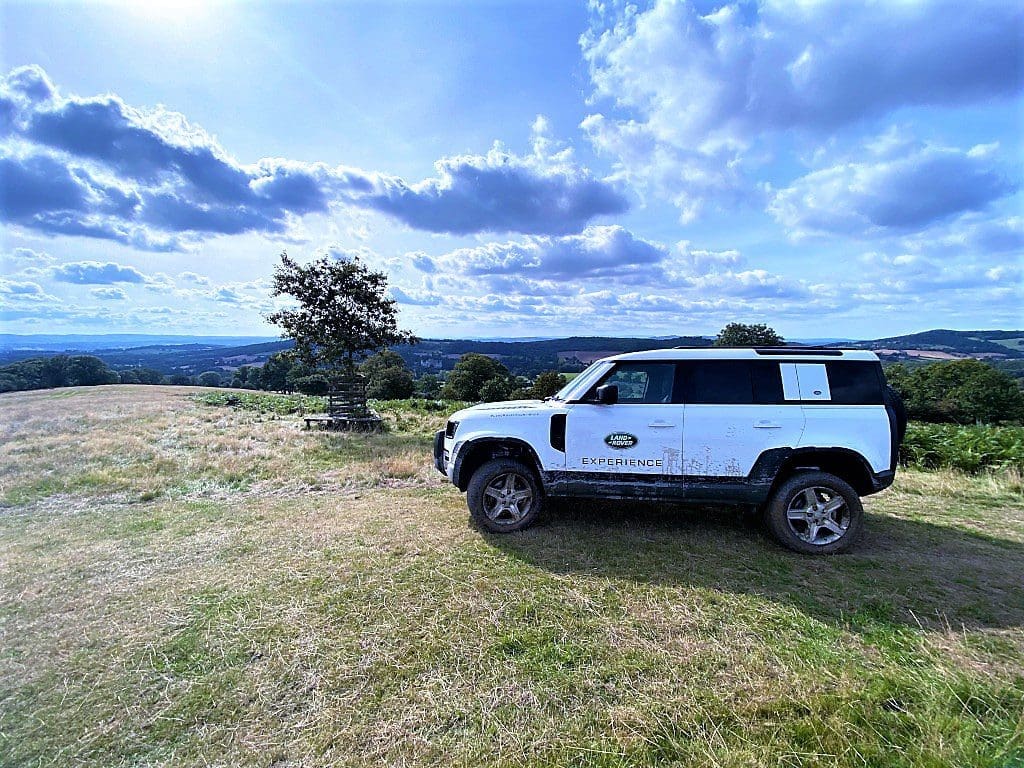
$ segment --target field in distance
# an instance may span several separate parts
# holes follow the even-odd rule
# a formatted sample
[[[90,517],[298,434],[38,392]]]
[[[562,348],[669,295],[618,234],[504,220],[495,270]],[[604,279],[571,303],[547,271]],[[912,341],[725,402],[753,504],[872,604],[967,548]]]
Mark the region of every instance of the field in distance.
[[[0,764],[7,766],[164,766],[493,765],[498,766],[1015,765],[1024,760],[1024,500],[1020,476],[904,471],[891,490],[866,500],[867,533],[853,554],[809,559],[783,550],[730,511],[608,503],[561,505],[523,534],[492,538],[470,527],[463,497],[431,468],[430,436],[447,414],[385,405],[390,433],[370,436],[301,431],[298,416],[203,404],[196,388],[111,386],[0,394]]]

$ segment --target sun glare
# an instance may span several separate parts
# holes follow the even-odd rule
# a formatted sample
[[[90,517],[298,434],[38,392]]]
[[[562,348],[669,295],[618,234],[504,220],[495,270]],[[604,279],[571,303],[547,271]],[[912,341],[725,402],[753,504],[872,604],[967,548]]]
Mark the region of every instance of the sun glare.
[[[135,15],[147,19],[164,23],[185,24],[207,14],[211,6],[210,0],[139,0],[135,2],[129,2],[128,6]]]

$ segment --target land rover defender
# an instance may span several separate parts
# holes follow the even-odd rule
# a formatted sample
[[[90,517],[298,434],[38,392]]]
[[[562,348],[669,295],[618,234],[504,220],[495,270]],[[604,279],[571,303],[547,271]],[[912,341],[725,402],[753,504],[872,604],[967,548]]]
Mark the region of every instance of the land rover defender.
[[[507,533],[528,527],[541,512],[546,498],[583,497],[745,505],[762,510],[767,528],[782,545],[803,553],[836,553],[853,546],[864,524],[861,497],[886,489],[894,480],[899,445],[906,425],[905,409],[887,385],[877,356],[870,351],[823,348],[782,347],[738,349],[700,348],[659,350],[622,354],[595,362],[550,399],[481,404],[453,414],[434,440],[435,466],[466,494],[470,512],[482,529]]]

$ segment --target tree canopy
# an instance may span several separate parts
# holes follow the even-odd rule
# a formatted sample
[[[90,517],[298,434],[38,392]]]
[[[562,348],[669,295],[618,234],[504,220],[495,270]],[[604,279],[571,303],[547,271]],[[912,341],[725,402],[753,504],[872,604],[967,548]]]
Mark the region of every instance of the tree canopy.
[[[412,374],[401,356],[390,350],[385,350],[363,361],[359,371],[366,377],[367,383],[366,393],[369,398],[382,400],[395,399],[403,399],[411,397],[415,391],[415,382]]]
[[[1018,422],[1024,419],[1024,393],[1012,377],[979,360],[964,359],[945,362],[938,362],[910,369],[901,364],[890,365],[886,370],[887,381],[901,394],[911,419],[939,422],[971,423]]]
[[[411,332],[398,329],[396,302],[387,295],[387,277],[385,273],[372,270],[357,257],[338,259],[325,256],[303,266],[283,252],[273,275],[272,296],[290,296],[297,300],[298,306],[278,310],[267,316],[267,320],[281,327],[285,335],[295,340],[295,354],[311,367],[354,372],[357,358],[393,344],[416,342]]]
[[[467,353],[460,358],[449,375],[442,390],[442,395],[445,399],[471,401],[498,399],[505,399],[511,390],[509,370],[501,363],[488,356],[476,353]],[[484,393],[484,385],[496,379],[500,382],[487,388]]]
[[[733,322],[726,325],[719,333],[714,342],[714,346],[719,347],[778,346],[784,344],[784,339],[776,331],[765,324],[746,324]]]

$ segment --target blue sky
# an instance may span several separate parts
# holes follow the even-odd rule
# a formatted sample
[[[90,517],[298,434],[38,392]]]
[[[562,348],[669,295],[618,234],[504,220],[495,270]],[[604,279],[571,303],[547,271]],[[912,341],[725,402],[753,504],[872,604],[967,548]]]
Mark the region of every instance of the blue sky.
[[[0,328],[8,333],[276,333],[261,317],[274,309],[268,284],[277,256],[359,258],[388,273],[404,326],[423,336],[645,335],[713,333],[730,321],[767,322],[788,337],[875,337],[931,328],[1004,328],[1024,325],[1024,173],[1024,11],[1019,3],[655,2],[634,7],[616,3],[217,3],[155,0],[145,3],[0,3]]]

